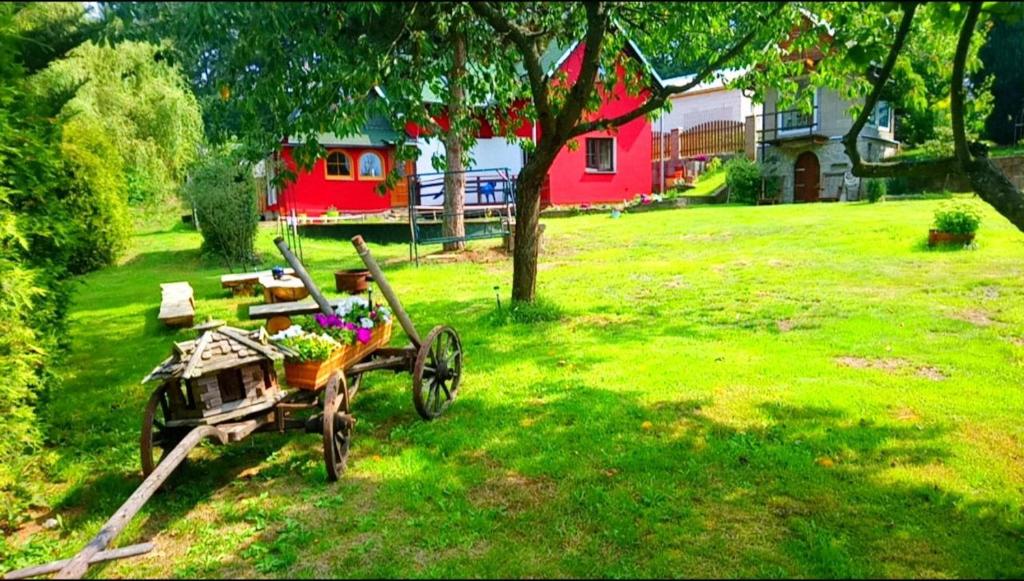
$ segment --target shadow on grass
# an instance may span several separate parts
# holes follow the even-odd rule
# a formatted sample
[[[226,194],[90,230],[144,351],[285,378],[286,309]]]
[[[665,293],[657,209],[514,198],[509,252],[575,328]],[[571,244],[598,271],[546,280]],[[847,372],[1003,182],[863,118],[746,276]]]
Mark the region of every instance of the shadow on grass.
[[[1020,515],[1009,505],[973,500],[928,484],[906,484],[883,476],[892,466],[921,469],[942,464],[948,457],[942,428],[874,424],[827,407],[762,405],[767,421],[756,427],[738,428],[706,416],[711,399],[642,403],[629,393],[560,381],[534,385],[531,393],[545,401],[540,406],[489,404],[478,398],[461,399],[441,421],[412,424],[388,438],[390,457],[405,459],[402,472],[367,481],[359,467],[370,460],[361,448],[373,446],[356,438],[352,471],[344,483],[348,498],[371,498],[324,508],[302,503],[289,505],[288,518],[310,531],[329,521],[337,532],[326,549],[289,547],[278,526],[259,537],[269,551],[294,551],[298,557],[275,565],[260,560],[261,573],[331,576],[594,576],[797,576],[838,577],[935,575],[942,576],[1016,576],[1024,572]],[[210,571],[231,574],[249,570],[255,563],[236,552]]]
[[[1024,518],[1013,505],[975,500],[928,482],[929,471],[941,471],[950,457],[946,427],[864,419],[830,407],[763,404],[756,409],[762,419],[741,425],[713,416],[714,398],[648,400],[631,390],[587,383],[583,373],[517,386],[517,393],[488,375],[521,366],[556,367],[567,358],[583,372],[606,360],[581,352],[568,352],[551,334],[582,316],[555,323],[490,326],[491,302],[418,301],[411,315],[421,335],[435,324],[450,323],[463,334],[467,371],[461,399],[438,422],[420,422],[411,407],[408,377],[378,380],[373,373],[353,407],[359,420],[349,475],[337,486],[294,476],[282,467],[272,479],[292,524],[273,523],[257,540],[269,555],[294,555],[276,560],[235,549],[205,574],[235,576],[253,573],[331,576],[814,576],[1019,576],[1024,573]],[[187,514],[294,437],[306,442],[299,452],[315,463],[319,450],[315,436],[301,434],[255,435],[252,447],[219,448],[179,474],[178,486],[152,500],[140,536],[146,539]],[[135,438],[145,394],[112,394],[81,380],[59,417],[69,422],[67,455],[98,447],[106,440]],[[139,478],[125,469],[101,471],[80,482],[60,507],[82,510],[71,525],[107,517],[133,490]],[[137,358],[170,339],[147,326],[145,340],[116,356]],[[104,367],[135,373],[112,355],[97,352],[90,377],[101,378]],[[582,326],[585,340],[604,340],[618,329]],[[306,502],[292,497],[295,487],[313,489],[323,503]],[[303,529],[323,542],[294,545],[294,528]],[[131,466],[124,452],[107,451],[108,466]],[[390,471],[374,472],[366,467],[382,461],[395,464]],[[668,332],[695,332],[684,325]]]

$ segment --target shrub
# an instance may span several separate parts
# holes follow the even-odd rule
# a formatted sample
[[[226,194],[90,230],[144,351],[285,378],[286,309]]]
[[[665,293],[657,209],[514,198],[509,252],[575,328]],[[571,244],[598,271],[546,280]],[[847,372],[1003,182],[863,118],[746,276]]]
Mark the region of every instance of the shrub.
[[[934,217],[934,228],[939,231],[954,234],[974,234],[978,229],[981,222],[981,216],[977,209],[970,205],[961,203],[959,204],[948,204],[936,210]]]
[[[115,147],[101,125],[86,116],[69,120],[63,127],[61,149],[73,179],[69,185],[66,200],[71,209],[66,224],[71,243],[65,246],[66,260],[71,271],[76,274],[91,271],[114,263],[124,250],[131,234],[131,225],[125,191],[124,172]]]
[[[935,128],[935,138],[927,140],[920,146],[927,158],[940,158],[952,156],[954,151],[954,144],[952,128],[948,126],[940,126]]]
[[[239,162],[230,151],[222,150],[211,153],[195,170],[184,190],[186,198],[195,208],[199,228],[203,238],[202,250],[220,256],[231,269],[236,264],[248,265],[255,262],[254,245],[259,220],[257,190],[248,165]]]
[[[883,179],[867,179],[865,186],[867,200],[871,203],[875,203],[883,199],[887,192],[887,182]]]
[[[741,156],[730,159],[725,165],[726,173],[726,182],[730,191],[730,200],[741,203],[752,204],[756,202],[761,186],[761,173],[757,164]]]
[[[722,160],[718,157],[714,157],[709,161],[705,167],[705,174],[712,174],[716,172],[722,168]]]

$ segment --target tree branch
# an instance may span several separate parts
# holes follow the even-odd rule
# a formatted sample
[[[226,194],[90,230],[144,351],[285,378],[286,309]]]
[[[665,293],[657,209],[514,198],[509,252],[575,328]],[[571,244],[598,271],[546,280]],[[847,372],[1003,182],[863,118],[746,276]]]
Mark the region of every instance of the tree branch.
[[[964,78],[967,55],[973,33],[977,23],[981,8],[981,3],[971,3],[961,28],[953,63],[951,85],[950,104],[955,156],[963,167],[971,162],[971,155],[968,148],[964,116],[964,105],[965,95]]]
[[[584,39],[584,52],[580,71],[564,105],[559,113],[556,125],[559,135],[568,135],[578,121],[582,113],[589,95],[594,89],[597,73],[599,69],[601,52],[604,42],[604,37],[608,27],[607,12],[602,2],[588,2],[586,6],[587,18],[587,29]]]
[[[554,118],[549,99],[549,87],[540,63],[540,57],[531,38],[531,34],[512,23],[491,2],[469,2],[470,7],[492,27],[497,33],[508,37],[517,48],[521,56],[528,78],[541,129],[545,132],[550,132],[554,130]]]
[[[654,92],[644,104],[630,112],[610,119],[600,119],[578,124],[570,133],[570,137],[576,137],[589,132],[619,126],[652,112],[662,106],[667,98],[673,95],[684,93],[702,83],[712,74],[726,65],[743,51],[753,41],[762,27],[756,26],[730,48],[702,70],[688,82],[682,85],[664,87],[658,91]],[[786,3],[778,3],[775,7],[765,18],[767,20],[773,18],[780,13]]]
[[[927,160],[907,160],[892,162],[864,162],[857,147],[857,141],[863,128],[879,100],[912,27],[912,23],[918,6],[916,1],[904,5],[901,22],[889,52],[878,75],[871,82],[873,87],[866,99],[863,107],[850,129],[843,138],[844,149],[852,164],[852,172],[855,176],[868,178],[907,175],[923,176],[928,175],[943,175],[956,167],[955,160],[951,158]]]

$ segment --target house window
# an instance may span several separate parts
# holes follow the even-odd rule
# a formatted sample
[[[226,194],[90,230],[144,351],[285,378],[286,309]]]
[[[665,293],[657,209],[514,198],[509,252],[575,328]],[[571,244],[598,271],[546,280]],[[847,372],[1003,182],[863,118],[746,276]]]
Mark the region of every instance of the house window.
[[[367,152],[362,154],[359,161],[359,179],[379,180],[383,180],[384,166],[383,159],[378,153],[372,152]]]
[[[812,112],[806,113],[799,109],[794,109],[778,112],[777,126],[779,131],[784,131],[800,129],[811,129],[815,126],[817,119],[817,115],[818,97],[817,90],[813,90],[812,97]],[[809,85],[807,80],[800,80],[798,83],[798,90],[797,95],[803,94],[807,90]]]
[[[326,179],[331,180],[345,180],[352,179],[351,160],[348,154],[340,150],[329,151],[327,156],[325,165]]]
[[[586,170],[590,172],[615,172],[615,142],[613,138],[586,138]]]
[[[889,103],[885,101],[879,101],[874,109],[868,117],[868,123],[882,129],[891,129],[892,125],[892,109]]]

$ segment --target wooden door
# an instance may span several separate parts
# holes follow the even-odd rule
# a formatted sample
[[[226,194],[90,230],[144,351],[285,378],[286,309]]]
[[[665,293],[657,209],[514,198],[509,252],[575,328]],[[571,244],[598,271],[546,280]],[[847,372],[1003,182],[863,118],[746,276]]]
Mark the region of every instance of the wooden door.
[[[403,167],[403,171],[400,173],[402,177],[390,193],[392,207],[404,207],[408,205],[408,177],[415,173],[415,166],[413,161],[405,161]]]
[[[813,202],[818,201],[820,192],[820,166],[817,156],[812,152],[808,151],[799,155],[794,166],[794,200],[798,202]]]

